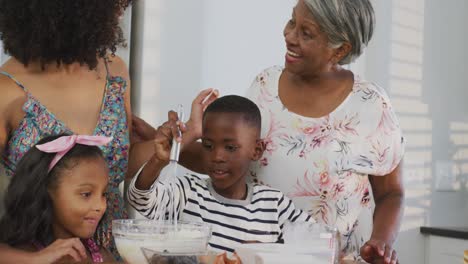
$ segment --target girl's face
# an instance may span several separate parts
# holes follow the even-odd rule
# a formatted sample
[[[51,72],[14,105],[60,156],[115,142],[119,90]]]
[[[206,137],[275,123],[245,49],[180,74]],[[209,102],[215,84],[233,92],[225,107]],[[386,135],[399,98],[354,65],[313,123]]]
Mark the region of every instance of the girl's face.
[[[69,169],[65,169],[59,177],[58,183],[56,188],[49,191],[53,203],[54,215],[53,231],[56,239],[60,238],[62,239],[74,237],[85,238],[92,237],[100,220],[105,212],[106,208],[106,192],[109,179],[108,168],[103,158],[95,159],[89,158],[87,159],[82,159]]]

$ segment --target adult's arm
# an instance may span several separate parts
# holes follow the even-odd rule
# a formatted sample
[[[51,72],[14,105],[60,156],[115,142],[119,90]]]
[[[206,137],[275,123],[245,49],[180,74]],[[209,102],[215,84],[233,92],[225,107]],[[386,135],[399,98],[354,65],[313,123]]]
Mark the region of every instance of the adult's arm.
[[[12,85],[14,85],[11,79],[3,75],[0,75],[0,94],[3,94],[0,97],[0,157],[2,157],[5,151],[10,132],[9,123],[11,121],[11,117],[10,117],[13,112],[11,108],[16,106],[15,99],[21,93]],[[0,70],[2,70],[1,66]]]
[[[401,162],[392,172],[384,176],[369,176],[370,183],[372,187],[374,199],[376,205],[374,213],[372,234],[370,239],[361,249],[361,256],[367,261],[373,263],[396,263],[397,259],[396,253],[393,249],[393,245],[396,239],[398,234],[404,207],[404,191],[402,175]]]
[[[192,103],[190,119],[187,123],[187,129],[189,136],[186,140],[187,142],[182,152],[180,157],[180,161],[181,165],[191,170],[199,173],[206,174],[204,170],[203,162],[201,152],[202,154],[202,144],[196,140],[201,138],[202,134],[202,130],[203,114],[208,105],[217,99],[219,95],[219,91],[215,89],[211,88],[202,91],[193,101]]]
[[[34,263],[34,253],[16,249],[9,246],[10,245],[4,244],[0,244],[0,255],[2,256],[0,259],[0,264],[6,264],[23,263],[27,264],[30,263]]]
[[[132,138],[132,119],[133,117],[131,105],[131,81],[128,68],[126,64],[123,59],[118,56],[109,56],[109,64],[108,62],[109,69],[109,73],[114,76],[118,76],[125,80],[126,88],[123,97],[124,101],[124,105],[127,122],[127,126],[129,131],[129,137]],[[130,175],[134,175],[135,171],[129,169],[133,168],[130,163],[134,154],[133,147],[131,143],[129,151],[129,162],[126,177],[127,179]]]
[[[180,155],[179,162],[181,165],[193,171],[200,173],[204,173],[202,163],[201,153],[202,147],[200,143],[195,141],[200,138],[201,138],[203,113],[207,106],[217,98],[219,93],[216,89],[206,89],[199,93],[192,103],[190,118],[185,125],[184,132],[184,136],[182,139],[182,143],[183,147]],[[154,144],[153,140],[157,130],[140,118],[135,118],[135,123],[132,127],[133,133],[139,136],[138,137],[139,142],[134,143],[132,149],[133,153],[130,158],[129,165],[129,171],[133,172],[132,177],[144,163],[150,159],[154,152]]]

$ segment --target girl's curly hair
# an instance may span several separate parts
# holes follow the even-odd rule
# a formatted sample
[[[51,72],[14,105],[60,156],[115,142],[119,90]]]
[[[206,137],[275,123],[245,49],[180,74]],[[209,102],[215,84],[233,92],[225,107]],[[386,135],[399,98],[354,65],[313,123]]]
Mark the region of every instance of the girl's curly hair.
[[[38,62],[43,66],[53,63],[69,65],[76,62],[88,65],[90,69],[96,68],[98,58],[104,58],[108,52],[114,54],[118,46],[125,45],[122,29],[119,25],[119,17],[133,0],[0,0],[0,39],[3,43],[5,52],[14,57],[26,66],[32,62]]]

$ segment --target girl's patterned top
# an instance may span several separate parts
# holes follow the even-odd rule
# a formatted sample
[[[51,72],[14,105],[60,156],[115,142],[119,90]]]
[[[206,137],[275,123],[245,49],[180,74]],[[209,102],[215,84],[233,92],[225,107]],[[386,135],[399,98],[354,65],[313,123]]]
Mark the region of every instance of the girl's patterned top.
[[[125,108],[124,97],[126,86],[126,80],[120,77],[116,77],[108,75],[99,118],[93,134],[102,136],[113,137],[112,141],[101,148],[108,164],[110,172],[110,179],[108,188],[107,209],[95,234],[97,243],[101,246],[107,249],[117,258],[119,258],[113,239],[111,231],[111,224],[113,219],[127,218],[127,214],[124,206],[124,202],[118,187],[120,183],[124,180],[127,169],[129,148],[129,133]],[[7,176],[13,176],[17,164],[24,154],[41,139],[47,136],[64,133],[75,134],[69,128],[43,105],[18,81],[8,73],[0,71],[0,73],[10,78],[26,93],[27,99],[22,108],[25,113],[24,117],[17,128],[11,134],[5,150],[0,162],[4,166]]]
[[[259,74],[254,81],[249,91],[249,98],[259,106],[262,116],[262,136],[266,143],[266,149],[261,160],[253,164],[250,172],[254,181],[258,181],[280,189],[293,199],[297,207],[306,210],[319,222],[338,227],[342,235],[342,250],[344,254],[358,253],[361,246],[370,237],[372,226],[372,193],[368,175],[383,176],[393,171],[400,162],[404,152],[404,142],[398,122],[385,91],[372,83],[364,81],[355,76],[352,92],[348,96],[337,108],[328,115],[318,118],[305,117],[289,111],[282,103],[278,95],[279,78],[283,71],[283,67],[272,67]]]

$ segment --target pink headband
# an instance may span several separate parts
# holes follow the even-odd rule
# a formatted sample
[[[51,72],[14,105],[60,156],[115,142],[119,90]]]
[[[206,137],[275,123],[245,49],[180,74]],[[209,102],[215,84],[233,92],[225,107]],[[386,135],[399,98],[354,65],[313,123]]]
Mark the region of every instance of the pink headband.
[[[80,144],[90,146],[101,146],[105,145],[111,141],[112,137],[99,136],[77,135],[72,135],[70,136],[63,136],[56,139],[52,141],[40,145],[36,145],[36,148],[43,152],[50,153],[56,153],[55,157],[54,157],[49,166],[49,173],[52,169],[58,162],[71,149],[77,144]]]

